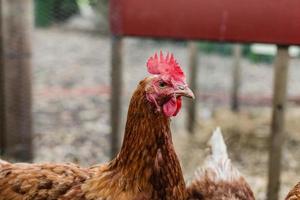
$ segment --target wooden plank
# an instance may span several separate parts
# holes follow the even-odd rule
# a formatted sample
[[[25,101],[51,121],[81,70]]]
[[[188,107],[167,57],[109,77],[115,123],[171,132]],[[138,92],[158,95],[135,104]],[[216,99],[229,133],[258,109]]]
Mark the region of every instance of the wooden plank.
[[[233,46],[233,57],[234,61],[233,61],[232,80],[231,99],[231,110],[235,112],[239,111],[239,92],[241,81],[241,62],[242,46],[238,44],[237,44]]]
[[[120,148],[121,123],[122,123],[121,117],[122,111],[122,93],[123,79],[122,58],[123,54],[122,53],[123,45],[122,41],[122,37],[116,36],[112,36],[112,44],[111,67],[111,86],[112,90],[111,95],[111,114],[110,112],[111,118],[111,157],[114,158],[118,152]]]
[[[269,177],[267,196],[267,200],[278,200],[278,196],[280,187],[281,163],[282,151],[282,145],[284,142],[284,135],[285,131],[284,126],[286,105],[286,101],[287,85],[289,56],[288,51],[288,46],[278,46],[277,59],[276,57],[274,76],[273,101],[273,108],[271,128],[270,144],[269,155]]]
[[[238,0],[228,0],[220,2],[219,0],[188,0],[175,0],[171,2],[167,0],[111,0],[110,3],[111,12],[110,13],[111,29],[114,34],[129,36],[160,37],[193,40],[211,40],[215,41],[252,42],[272,43],[281,44],[300,44],[300,0],[277,1],[275,4],[273,0],[253,0],[246,4],[242,3]]]
[[[189,73],[190,79],[189,81],[189,85],[192,91],[194,91],[194,94],[197,95],[197,82],[198,76],[197,78],[198,66],[198,51],[197,42],[193,41],[189,41],[188,43],[189,61],[189,66],[190,68]],[[197,113],[197,105],[196,101],[189,101],[187,104],[188,111],[187,116],[187,129],[189,132],[190,133],[194,133],[196,121],[197,121],[196,117]]]
[[[32,0],[2,0],[2,24],[3,52],[4,87],[5,98],[4,107],[4,114],[5,130],[5,144],[6,148],[5,153],[8,157],[21,161],[32,161],[32,127],[31,104],[31,41],[32,19]]]

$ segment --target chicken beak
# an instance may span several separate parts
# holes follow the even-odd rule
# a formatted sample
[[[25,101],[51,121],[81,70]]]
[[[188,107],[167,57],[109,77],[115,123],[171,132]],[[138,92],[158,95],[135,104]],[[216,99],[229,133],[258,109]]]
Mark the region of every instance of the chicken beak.
[[[184,96],[190,98],[195,99],[195,95],[194,94],[190,88],[186,86],[187,87],[179,87],[179,89],[175,91],[175,95],[178,96]]]

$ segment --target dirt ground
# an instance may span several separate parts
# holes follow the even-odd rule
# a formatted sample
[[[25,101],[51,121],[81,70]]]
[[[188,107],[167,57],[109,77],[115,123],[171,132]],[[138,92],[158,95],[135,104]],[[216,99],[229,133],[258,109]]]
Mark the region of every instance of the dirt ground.
[[[109,102],[110,86],[109,88],[110,42],[109,37],[101,36],[90,32],[74,31],[56,27],[48,29],[39,29],[34,31],[33,46],[34,57],[33,62],[34,103],[33,108],[35,136],[35,162],[76,162],[83,165],[95,164],[109,160]],[[241,89],[241,95],[243,99],[241,113],[234,114],[228,110],[228,95],[230,91],[232,58],[215,55],[206,55],[199,53],[199,91],[194,91],[200,94],[210,94],[207,98],[198,98],[199,109],[197,110],[198,120],[195,136],[189,134],[184,130],[185,113],[184,109],[172,122],[175,147],[180,158],[186,179],[191,179],[196,168],[201,165],[206,154],[206,143],[211,133],[216,126],[220,126],[223,131],[232,161],[247,178],[258,200],[265,199],[266,184],[267,180],[268,141],[271,111],[268,106],[272,91],[272,65],[252,63],[247,60],[242,61],[243,79]],[[129,99],[139,80],[147,75],[145,65],[147,58],[155,52],[160,50],[173,52],[187,74],[188,55],[185,44],[168,41],[156,41],[127,38],[124,42],[124,88],[122,116],[125,120]],[[283,152],[283,162],[281,196],[283,197],[287,192],[300,178],[299,174],[300,170],[300,126],[298,122],[300,118],[300,107],[289,102],[286,124],[286,140]],[[300,76],[299,59],[292,59],[290,64],[289,97],[299,96],[300,86]],[[267,99],[263,106],[255,103],[261,99]]]

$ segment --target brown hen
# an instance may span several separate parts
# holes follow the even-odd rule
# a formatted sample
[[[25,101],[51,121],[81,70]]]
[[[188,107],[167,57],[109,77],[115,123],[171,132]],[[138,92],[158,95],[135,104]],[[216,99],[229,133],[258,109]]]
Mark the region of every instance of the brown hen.
[[[140,82],[131,99],[128,112],[123,144],[119,153],[116,158],[107,163],[89,168],[82,168],[73,164],[12,164],[4,163],[0,164],[0,200],[117,200],[185,200],[187,196],[185,188],[185,184],[180,165],[174,150],[171,136],[170,123],[170,117],[176,115],[181,107],[181,96],[193,97],[193,94],[185,82],[185,77],[179,66],[172,56],[163,57],[161,53],[160,58],[156,56],[150,58],[147,64],[148,70],[152,75]]]
[[[189,200],[255,200],[252,190],[244,178],[236,168],[232,164],[228,157],[226,145],[225,145],[222,134],[218,127],[214,132],[209,142],[209,145],[211,149],[211,155],[206,159],[203,167],[199,169],[196,173],[196,178],[187,186],[188,196]]]

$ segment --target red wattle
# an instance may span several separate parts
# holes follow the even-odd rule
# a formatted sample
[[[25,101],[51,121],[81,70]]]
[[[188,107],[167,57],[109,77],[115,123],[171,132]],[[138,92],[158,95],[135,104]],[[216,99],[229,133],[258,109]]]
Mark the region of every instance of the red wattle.
[[[180,110],[182,106],[182,101],[181,97],[178,97],[176,103],[177,103],[177,107],[176,112],[172,115],[175,116],[176,116]]]
[[[172,98],[167,102],[163,105],[163,111],[165,115],[169,117],[174,116],[176,116],[179,111],[180,111],[181,107],[181,97],[175,98],[177,97],[174,97]]]

